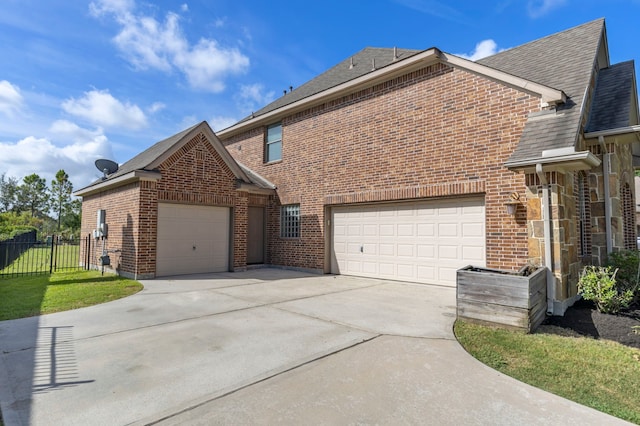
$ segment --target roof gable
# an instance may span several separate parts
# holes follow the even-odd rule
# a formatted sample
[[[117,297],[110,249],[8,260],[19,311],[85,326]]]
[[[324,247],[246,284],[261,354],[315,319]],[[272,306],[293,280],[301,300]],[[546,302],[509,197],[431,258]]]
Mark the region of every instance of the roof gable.
[[[525,126],[520,142],[507,162],[507,166],[541,158],[543,151],[575,147],[580,130],[586,95],[596,68],[608,62],[607,45],[604,19],[598,19],[576,27],[551,35],[480,60],[478,63],[562,90],[568,95],[566,103],[559,105],[552,113],[536,114],[532,115]]]
[[[157,169],[163,163],[176,153],[197,135],[202,134],[220,156],[226,165],[238,181],[266,189],[273,189],[275,187],[263,178],[257,178],[251,179],[245,167],[241,167],[232,157],[215,134],[206,121],[204,121],[170,137],[158,142],[126,162],[115,172],[75,192],[79,196],[88,195],[97,190],[103,190],[109,187],[118,186],[125,183],[142,178],[153,179],[157,180],[161,177]]]

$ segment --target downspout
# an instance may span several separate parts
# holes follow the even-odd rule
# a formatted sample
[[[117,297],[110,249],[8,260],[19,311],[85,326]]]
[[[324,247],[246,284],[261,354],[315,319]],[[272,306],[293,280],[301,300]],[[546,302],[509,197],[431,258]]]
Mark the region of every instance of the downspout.
[[[611,206],[609,182],[610,178],[609,174],[610,172],[610,153],[608,153],[604,137],[599,135],[598,140],[603,152],[603,163],[602,161],[603,169],[604,202],[605,218],[606,244],[607,254],[608,256],[612,251],[612,240],[611,217]]]
[[[538,175],[542,188],[542,203],[541,207],[543,224],[543,233],[545,250],[544,251],[544,263],[547,268],[547,314],[553,315],[554,311],[554,304],[556,289],[555,277],[553,273],[552,240],[551,235],[551,201],[548,181],[542,169],[542,163],[536,163],[536,174]]]

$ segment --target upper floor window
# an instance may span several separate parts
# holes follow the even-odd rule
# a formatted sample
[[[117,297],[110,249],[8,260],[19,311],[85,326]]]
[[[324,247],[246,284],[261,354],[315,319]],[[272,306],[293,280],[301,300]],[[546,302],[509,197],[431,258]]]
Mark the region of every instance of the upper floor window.
[[[267,130],[265,145],[265,162],[267,163],[280,160],[282,159],[282,127],[281,123],[268,125]]]

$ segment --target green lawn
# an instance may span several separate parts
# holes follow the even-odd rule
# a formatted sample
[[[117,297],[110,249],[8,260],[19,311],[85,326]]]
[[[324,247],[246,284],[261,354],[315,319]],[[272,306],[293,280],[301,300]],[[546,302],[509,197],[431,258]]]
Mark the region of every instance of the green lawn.
[[[640,350],[624,346],[617,343],[582,337],[567,337],[550,334],[528,334],[456,321],[454,329],[457,339],[468,352],[480,361],[501,372],[531,385],[628,421],[640,424]]]
[[[142,286],[139,282],[110,274],[101,275],[99,271],[75,271],[71,272],[58,272],[50,275],[22,276],[7,278],[0,278],[0,320],[7,320],[52,313],[85,307],[118,299],[135,293],[141,290]]]
[[[39,245],[26,251],[18,258],[4,269],[0,270],[0,274],[5,275],[24,273],[49,273],[52,263],[52,256],[54,269],[77,268],[80,262],[79,258],[80,250],[79,245],[58,245],[52,248],[51,246],[41,246]]]

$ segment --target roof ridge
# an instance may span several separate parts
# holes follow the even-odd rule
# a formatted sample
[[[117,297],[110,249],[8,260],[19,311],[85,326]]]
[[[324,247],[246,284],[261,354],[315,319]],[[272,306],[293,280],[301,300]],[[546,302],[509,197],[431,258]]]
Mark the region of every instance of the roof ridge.
[[[604,24],[606,18],[602,17],[597,19],[581,24],[575,26],[564,30],[558,31],[552,34],[515,46],[478,60],[477,63],[482,63],[486,60],[500,56],[511,52],[516,49],[525,48],[529,46],[534,44],[547,42],[550,39],[558,36],[564,34],[598,23]]]

